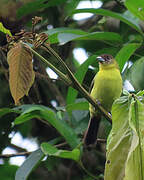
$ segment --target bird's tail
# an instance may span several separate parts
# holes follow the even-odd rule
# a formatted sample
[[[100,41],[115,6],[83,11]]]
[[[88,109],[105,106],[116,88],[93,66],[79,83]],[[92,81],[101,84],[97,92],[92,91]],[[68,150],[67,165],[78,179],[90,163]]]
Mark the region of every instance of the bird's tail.
[[[84,136],[84,142],[86,146],[93,144],[95,144],[97,139],[97,135],[98,131],[101,118],[101,115],[96,114],[98,115],[91,117],[89,121],[88,128]]]

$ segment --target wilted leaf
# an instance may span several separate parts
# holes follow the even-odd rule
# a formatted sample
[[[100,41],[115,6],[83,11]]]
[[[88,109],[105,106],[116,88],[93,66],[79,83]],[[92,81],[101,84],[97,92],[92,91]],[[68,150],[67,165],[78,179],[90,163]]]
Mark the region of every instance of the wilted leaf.
[[[32,59],[32,55],[30,51],[26,46],[21,43],[17,43],[13,48],[9,50],[7,58],[9,66],[9,80],[10,90],[13,98],[15,102],[15,104],[18,104],[20,99],[25,95],[28,95],[29,90],[32,85],[33,84],[35,75],[33,69]]]

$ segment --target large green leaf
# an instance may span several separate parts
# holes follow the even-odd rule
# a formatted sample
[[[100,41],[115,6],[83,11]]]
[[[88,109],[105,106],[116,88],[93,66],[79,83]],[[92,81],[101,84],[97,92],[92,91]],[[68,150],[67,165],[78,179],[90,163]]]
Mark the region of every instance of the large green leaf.
[[[88,33],[84,35],[75,34],[69,33],[62,33],[58,34],[58,38],[60,43],[63,44],[64,44],[70,41],[79,40],[95,40],[108,41],[112,41],[113,43],[118,42],[116,43],[120,43],[122,42],[122,38],[121,37],[118,33],[108,32],[91,32],[93,33]]]
[[[119,13],[113,12],[108,10],[102,9],[87,8],[85,9],[77,9],[73,11],[72,12],[70,15],[78,13],[89,13],[98,14],[104,16],[108,16],[118,19],[123,22],[127,24],[142,34],[143,34],[143,33],[140,27],[137,22],[132,19],[131,18],[126,16]]]
[[[143,57],[139,59],[130,67],[130,68],[128,72],[128,73],[127,77],[130,82],[133,86],[136,91],[141,90],[143,90],[144,88],[144,77],[143,79],[144,75],[144,57]]]
[[[33,118],[38,118],[43,119],[47,121],[55,128],[56,128],[59,133],[65,138],[69,145],[73,148],[75,148],[80,142],[73,129],[65,123],[65,121],[58,119],[55,112],[49,108],[45,107],[46,106],[36,105],[25,105],[25,110],[24,110],[22,114],[15,119],[14,124],[20,124],[24,122],[32,119]],[[29,107],[26,108],[26,106],[27,106]],[[23,106],[22,107],[23,109]]]
[[[144,1],[142,0],[134,1],[136,0],[126,0],[125,3],[125,5],[129,11],[133,13],[134,15],[142,20],[144,20]]]
[[[49,37],[50,44],[58,43],[59,42],[58,35],[58,34],[63,33],[68,33],[78,35],[85,35],[88,33],[79,29],[75,29],[63,27],[59,27],[61,28],[56,28],[50,29],[47,31],[44,32],[46,33],[50,36]]]
[[[65,27],[59,27],[61,28],[56,28],[50,29],[44,32],[48,34],[48,35],[52,35],[58,33],[69,33],[83,35],[88,33],[80,29],[76,29]]]
[[[126,159],[127,159],[128,153],[131,143],[131,132],[128,121],[129,114],[128,103],[126,102],[121,104],[122,101],[123,103],[123,99],[118,100],[113,106],[112,111],[112,129],[108,139],[107,150],[106,160],[105,169],[105,180],[122,180],[122,179],[124,175]]]
[[[29,155],[29,156],[20,167],[17,171],[15,176],[15,180],[26,180],[32,171],[36,166],[39,162],[40,164],[40,162],[44,156],[44,153],[40,150],[42,149],[39,149],[31,153],[31,155]]]
[[[67,0],[54,0],[50,1],[42,0],[37,0],[27,3],[20,8],[18,9],[17,14],[17,15],[19,18],[25,15],[30,14],[38,10],[44,8],[42,9],[46,8],[59,5],[65,2]]]
[[[97,56],[95,55],[94,55],[90,57],[80,66],[75,74],[75,76],[80,83],[82,83],[83,80],[86,73],[88,69],[88,66],[95,62]],[[70,87],[69,86],[67,97],[67,104],[71,104],[75,102],[76,97],[78,93],[76,90]]]
[[[88,110],[89,109],[89,105],[87,101],[80,101],[82,102],[71,103],[73,104],[68,104],[66,107],[67,113],[68,111],[71,115],[72,111],[77,110]]]
[[[125,171],[125,176],[124,180],[143,180],[144,178],[144,170],[143,172],[144,166],[144,138],[143,134],[144,130],[144,123],[143,119],[144,115],[144,104],[142,103],[138,100],[133,100],[131,103],[129,112],[130,110],[129,124],[132,129],[133,134],[132,135],[131,146],[129,150]]]
[[[120,69],[120,71],[122,71],[125,64],[128,59],[129,61],[130,56],[134,53],[136,49],[140,47],[141,44],[139,43],[132,43],[124,45],[118,53],[117,52],[116,59],[119,65]]]
[[[57,28],[51,29],[45,32],[46,33],[49,35],[49,40],[51,44],[60,42],[58,43],[64,44],[70,41],[81,40],[96,40],[109,41],[113,41],[113,43],[121,43],[122,41],[122,39],[120,35],[116,33],[110,32],[96,32],[90,33],[83,31],[79,29],[66,28],[62,27],[64,28]]]
[[[47,143],[42,143],[41,146],[41,148],[44,154],[46,155],[58,157],[62,158],[71,159],[77,161],[79,161],[80,157],[80,150],[77,148],[73,149],[72,151],[64,150],[60,150],[53,146]]]
[[[116,101],[113,106],[112,111],[112,119],[113,123],[111,132],[108,139],[107,152],[107,158],[105,168],[105,180],[143,180],[144,178],[144,171],[143,173],[144,165],[144,138],[143,134],[144,130],[144,123],[143,119],[144,115],[144,110],[143,97],[138,95],[143,95],[143,92],[137,94],[138,97],[133,97],[132,95],[128,94],[128,96],[125,96]]]

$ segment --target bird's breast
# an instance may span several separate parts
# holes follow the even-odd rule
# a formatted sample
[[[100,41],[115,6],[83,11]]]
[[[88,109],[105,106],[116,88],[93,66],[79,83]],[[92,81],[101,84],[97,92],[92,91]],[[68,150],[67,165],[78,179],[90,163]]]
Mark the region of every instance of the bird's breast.
[[[116,69],[106,70],[102,70],[98,72],[94,79],[94,86],[91,92],[92,97],[97,100],[99,100],[101,104],[107,111],[111,111],[111,107],[115,99],[119,98],[121,94],[122,90],[122,79],[119,70],[115,68]]]

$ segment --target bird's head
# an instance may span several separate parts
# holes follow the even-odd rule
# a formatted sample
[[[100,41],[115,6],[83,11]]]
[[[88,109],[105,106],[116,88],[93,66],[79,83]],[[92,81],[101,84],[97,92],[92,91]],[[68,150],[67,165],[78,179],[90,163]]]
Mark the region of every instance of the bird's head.
[[[116,61],[113,57],[112,55],[107,54],[103,54],[99,56],[98,55],[97,59],[99,63],[101,69],[102,68],[111,68],[115,67],[118,68],[118,65]]]

